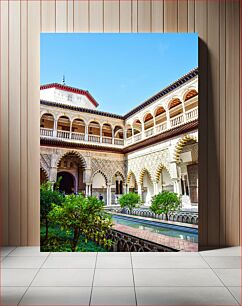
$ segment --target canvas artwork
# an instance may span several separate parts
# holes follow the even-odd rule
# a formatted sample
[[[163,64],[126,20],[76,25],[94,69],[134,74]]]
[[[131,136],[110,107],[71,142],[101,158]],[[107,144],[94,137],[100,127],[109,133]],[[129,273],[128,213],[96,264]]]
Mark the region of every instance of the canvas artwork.
[[[127,34],[41,33],[40,132],[40,195],[41,251],[66,252],[189,252],[198,250],[199,191],[198,186],[198,108],[199,104],[198,81],[198,34],[167,34],[151,33]]]

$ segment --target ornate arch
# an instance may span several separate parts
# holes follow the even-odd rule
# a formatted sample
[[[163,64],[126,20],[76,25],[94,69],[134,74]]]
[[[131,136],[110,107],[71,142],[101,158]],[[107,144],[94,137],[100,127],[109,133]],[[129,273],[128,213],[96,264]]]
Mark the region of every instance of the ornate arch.
[[[122,173],[118,170],[113,174],[112,178],[112,180],[117,173],[120,177],[121,175],[121,177],[124,183],[125,181],[125,179],[123,173]]]
[[[108,177],[103,171],[99,170],[98,170],[94,172],[91,177],[91,182],[93,182],[93,179],[96,174],[99,173],[104,177],[104,178],[107,186],[108,181]]]
[[[131,169],[128,173],[127,177],[126,182],[128,185],[130,183],[131,177],[132,175],[134,177],[136,184],[137,182],[137,180],[135,175],[133,171]]]
[[[178,141],[175,147],[174,156],[174,158],[178,163],[179,161],[180,154],[184,146],[189,140],[193,140],[197,142],[198,142],[198,140],[196,136],[194,135],[189,135],[187,134]]]
[[[146,172],[148,173],[148,175],[152,181],[152,177],[149,170],[147,168],[143,168],[140,172],[139,177],[139,183],[142,184],[143,182],[143,178]]]
[[[56,166],[58,167],[59,164],[62,158],[70,154],[76,155],[80,160],[82,164],[83,168],[87,168],[87,164],[85,159],[81,153],[77,151],[72,150],[68,150],[70,151],[67,151],[64,153],[58,156],[56,160]]]
[[[170,176],[171,176],[169,170],[163,163],[160,163],[156,170],[155,175],[155,181],[158,183],[160,175],[163,169],[166,169]]]
[[[51,156],[48,154],[40,154],[40,168],[44,171],[47,176],[48,180],[50,175],[51,160]]]

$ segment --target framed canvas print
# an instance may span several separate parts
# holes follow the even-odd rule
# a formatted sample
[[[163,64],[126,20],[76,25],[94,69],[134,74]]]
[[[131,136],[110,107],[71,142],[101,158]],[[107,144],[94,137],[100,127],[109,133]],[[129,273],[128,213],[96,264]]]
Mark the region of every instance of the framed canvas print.
[[[60,34],[41,33],[40,131],[40,195],[41,251],[66,252],[187,252],[198,250],[198,180],[199,176],[198,169],[198,34],[93,34],[73,33]]]

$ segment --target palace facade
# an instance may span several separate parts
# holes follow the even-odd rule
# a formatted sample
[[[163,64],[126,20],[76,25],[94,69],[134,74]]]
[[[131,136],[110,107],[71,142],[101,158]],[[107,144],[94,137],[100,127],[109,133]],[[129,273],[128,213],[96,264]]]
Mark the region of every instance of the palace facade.
[[[56,83],[40,86],[40,178],[41,182],[48,180],[54,184],[61,176],[60,189],[66,193],[81,192],[86,195],[102,195],[106,205],[117,204],[118,197],[122,194],[131,191],[137,192],[141,197],[145,205],[150,206],[152,196],[163,190],[173,191],[181,195],[183,208],[192,209],[197,209],[198,205],[198,69],[196,68],[180,78],[133,109],[123,116],[98,110],[98,103],[88,91]]]

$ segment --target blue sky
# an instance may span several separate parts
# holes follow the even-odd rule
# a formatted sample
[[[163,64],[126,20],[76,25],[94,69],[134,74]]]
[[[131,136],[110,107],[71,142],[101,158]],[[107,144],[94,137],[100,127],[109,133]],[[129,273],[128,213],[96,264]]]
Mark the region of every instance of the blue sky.
[[[61,83],[64,73],[67,85],[87,90],[92,94],[99,104],[99,109],[105,111],[120,114],[124,114],[192,69],[198,66],[198,41],[197,34],[156,34],[152,33],[138,34],[97,34],[67,33],[63,34],[41,33],[41,84],[56,82]]]

